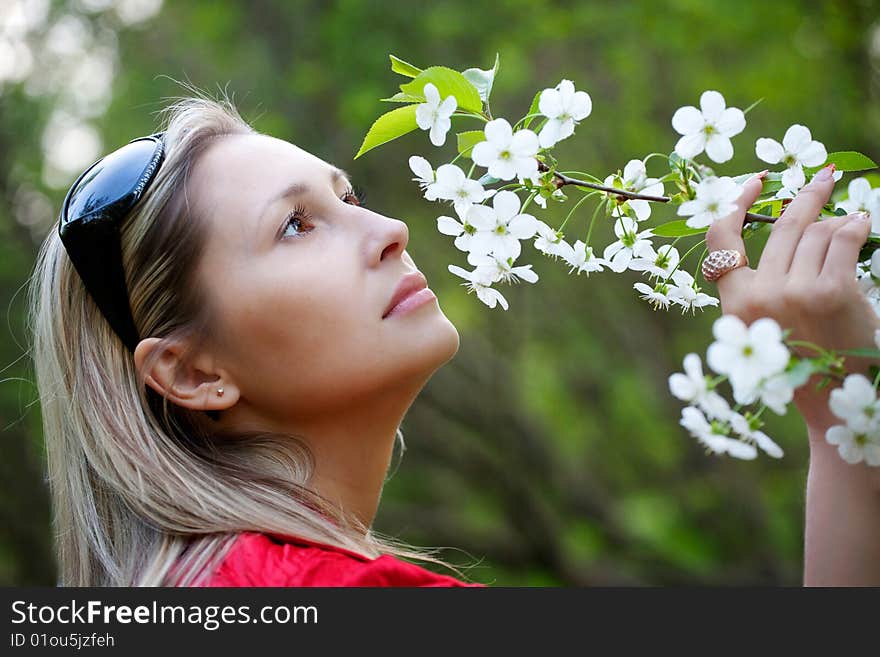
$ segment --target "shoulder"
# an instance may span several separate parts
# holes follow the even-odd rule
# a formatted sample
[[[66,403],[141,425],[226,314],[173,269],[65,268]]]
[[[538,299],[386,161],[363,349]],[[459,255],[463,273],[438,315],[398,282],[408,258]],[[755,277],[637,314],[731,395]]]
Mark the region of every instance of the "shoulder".
[[[224,559],[206,585],[212,587],[223,587],[360,586],[364,587],[385,586],[441,587],[470,586],[484,586],[464,582],[450,576],[439,574],[389,555],[384,555],[374,559],[345,549],[296,537],[280,537],[257,532],[242,532],[237,538]]]

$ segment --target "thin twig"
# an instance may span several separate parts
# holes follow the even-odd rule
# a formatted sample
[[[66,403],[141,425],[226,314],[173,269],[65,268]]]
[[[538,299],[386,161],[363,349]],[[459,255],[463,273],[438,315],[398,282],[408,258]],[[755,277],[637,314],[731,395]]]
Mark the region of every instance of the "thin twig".
[[[554,172],[554,176],[557,180],[557,189],[567,185],[573,185],[605,192],[615,196],[621,201],[632,200],[644,200],[652,202],[667,203],[672,199],[670,197],[641,194],[617,188],[610,187],[573,178],[565,175],[558,172]],[[745,223],[755,222],[766,223],[775,223],[776,217],[748,212],[745,216]],[[539,170],[545,171],[549,170],[546,164],[539,162]]]

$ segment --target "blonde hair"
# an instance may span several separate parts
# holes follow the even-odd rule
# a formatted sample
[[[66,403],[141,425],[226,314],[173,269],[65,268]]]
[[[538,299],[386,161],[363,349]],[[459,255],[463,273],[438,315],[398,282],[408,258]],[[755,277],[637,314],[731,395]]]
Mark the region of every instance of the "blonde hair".
[[[385,554],[450,566],[432,554],[436,549],[416,548],[375,533],[307,487],[315,463],[304,442],[296,436],[264,432],[220,432],[205,414],[170,404],[139,377],[132,356],[91,299],[59,240],[57,221],[40,247],[29,291],[29,326],[36,379],[40,397],[60,586],[190,586],[204,583],[228,551],[236,534],[245,530],[300,537],[341,547],[372,557]],[[226,96],[218,100],[201,95],[177,99],[162,112],[166,157],[154,181],[121,227],[121,248],[132,313],[139,335],[169,339],[186,338],[195,349],[214,323],[194,276],[204,240],[205,223],[186,198],[187,176],[212,139],[226,135],[255,133]],[[396,437],[404,448],[399,427]]]

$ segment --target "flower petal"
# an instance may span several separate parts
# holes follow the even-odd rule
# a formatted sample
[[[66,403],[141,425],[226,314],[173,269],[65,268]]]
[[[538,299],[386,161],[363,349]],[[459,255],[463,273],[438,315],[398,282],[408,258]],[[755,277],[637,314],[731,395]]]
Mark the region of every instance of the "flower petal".
[[[510,141],[512,134],[512,127],[506,119],[498,118],[487,123],[484,129],[484,133],[488,141],[500,143],[506,146]],[[475,145],[474,150],[477,150]]]
[[[672,118],[672,126],[679,134],[688,135],[701,131],[705,123],[701,112],[695,106],[686,106],[678,108]]]
[[[563,111],[561,96],[558,90],[547,88],[540,94],[538,108],[540,113],[552,119],[560,115]]]
[[[718,133],[714,133],[707,138],[706,149],[707,156],[716,163],[721,163],[729,161],[732,158],[734,150],[730,139]]]
[[[783,160],[785,155],[783,147],[780,143],[773,139],[769,138],[759,138],[756,142],[755,151],[758,158],[765,162],[772,164],[776,164]]]
[[[674,149],[677,154],[683,158],[690,159],[696,156],[702,152],[706,145],[706,135],[702,132],[696,132],[684,136],[679,139]]]
[[[808,167],[816,167],[824,164],[827,158],[827,151],[824,145],[818,141],[811,141],[808,145],[798,152],[797,157],[801,164]]]
[[[464,230],[464,228],[462,224],[452,217],[444,216],[437,217],[437,227],[439,232],[446,235],[455,236],[461,235]]]
[[[719,92],[709,90],[700,95],[700,106],[703,116],[707,122],[715,123],[724,111],[726,106],[724,97]]]
[[[787,168],[785,172],[783,172],[781,181],[784,188],[795,191],[803,187],[805,180],[805,175],[802,168],[798,165]]]
[[[787,153],[792,154],[796,154],[808,145],[813,140],[809,128],[799,124],[794,124],[788,128],[783,138],[783,145]]]
[[[720,133],[729,138],[738,134],[743,131],[746,125],[745,115],[739,108],[727,108],[721,112],[720,116],[715,120],[715,127]]]
[[[539,144],[541,148],[549,148],[556,144],[559,140],[561,122],[555,118],[547,121],[541,130],[539,136]]]
[[[423,93],[427,102],[431,107],[432,110],[437,107],[440,101],[439,92],[437,88],[434,84],[429,82],[424,85],[423,89]]]
[[[507,223],[517,215],[521,206],[521,202],[519,198],[513,191],[507,190],[501,190],[493,198],[492,202],[497,216],[497,221]]]

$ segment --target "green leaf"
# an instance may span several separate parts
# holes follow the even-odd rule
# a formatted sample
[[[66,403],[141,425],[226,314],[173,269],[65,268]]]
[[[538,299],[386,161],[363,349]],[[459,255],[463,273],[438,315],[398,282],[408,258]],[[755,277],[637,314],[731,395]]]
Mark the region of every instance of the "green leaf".
[[[705,233],[709,227],[697,228],[692,228],[686,225],[686,220],[674,220],[660,225],[650,230],[654,235],[662,237],[675,237],[695,235]]]
[[[803,169],[809,174],[812,174],[831,163],[835,164],[837,170],[847,172],[863,171],[876,168],[877,164],[868,157],[861,153],[854,151],[843,151],[830,153],[827,158],[825,163],[817,167],[811,167]]]
[[[414,78],[422,72],[422,70],[398,58],[393,55],[389,55],[391,62],[391,68],[393,72],[409,77]]]
[[[424,98],[420,98],[406,94],[401,92],[397,92],[394,96],[388,98],[380,99],[381,102],[413,103],[419,103],[424,102]]]
[[[458,108],[476,112],[482,112],[482,102],[477,88],[460,73],[450,68],[439,66],[434,66],[426,69],[410,82],[400,85],[401,92],[417,97],[424,102],[424,86],[428,83],[432,83],[437,87],[441,100],[451,95],[455,96]]]
[[[392,110],[379,117],[370,128],[359,150],[354,159],[375,147],[383,144],[414,130],[418,127],[416,120],[416,111],[417,105],[412,104]]]
[[[540,96],[543,91],[538,91],[535,95],[527,115],[537,114],[539,111],[539,106]],[[523,128],[528,128],[531,123],[536,117],[532,116],[532,117],[526,119],[523,124]]]
[[[476,144],[485,140],[485,133],[481,130],[476,130],[472,131],[467,131],[457,134],[457,144],[458,152],[470,158],[470,151]]]
[[[466,70],[462,73],[464,77],[474,85],[483,101],[488,102],[499,65],[499,56],[497,52],[495,62],[493,69],[487,70],[476,68],[471,68]]]

